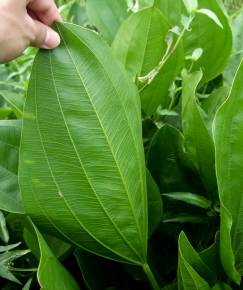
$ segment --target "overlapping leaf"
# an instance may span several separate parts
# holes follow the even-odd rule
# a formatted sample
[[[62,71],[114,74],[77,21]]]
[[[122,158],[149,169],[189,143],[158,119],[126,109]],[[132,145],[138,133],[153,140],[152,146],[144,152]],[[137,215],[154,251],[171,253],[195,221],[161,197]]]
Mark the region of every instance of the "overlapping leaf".
[[[212,138],[207,128],[203,118],[203,114],[202,110],[197,103],[195,92],[197,87],[199,83],[202,78],[202,73],[203,72],[199,71],[191,74],[185,72],[183,76],[182,109],[182,122],[183,132],[185,136],[185,144],[186,150],[192,162],[197,169],[203,181],[205,186],[209,193],[213,195],[217,189],[214,160],[214,146]]]
[[[37,55],[33,68],[24,114],[20,161],[20,185],[27,213],[39,227],[61,235],[75,244],[87,250],[108,258],[142,265],[146,260],[147,238],[147,208],[144,157],[142,145],[140,107],[139,97],[136,89],[127,76],[124,70],[112,56],[109,48],[95,33],[71,24],[57,25],[62,41],[61,47],[51,52],[42,51]]]
[[[37,276],[41,289],[48,290],[78,290],[80,289],[77,283],[71,275],[58,260],[52,252],[44,239],[41,234],[35,226],[36,237],[37,235],[40,251],[40,263],[39,263]]]
[[[243,26],[243,10],[238,16],[237,18],[233,20],[232,24],[233,38],[233,53],[229,64],[226,69],[224,73],[224,77],[225,81],[228,86],[231,86],[232,84],[233,79],[239,64],[243,56],[243,38],[242,34]]]
[[[242,193],[243,183],[242,173],[243,169],[243,149],[242,151],[243,137],[242,133],[243,127],[243,84],[242,80],[243,72],[243,61],[242,61],[234,80],[232,89],[228,98],[218,111],[215,119],[213,131],[216,150],[216,170],[221,206],[220,248],[221,259],[224,268],[228,276],[234,281],[239,284],[241,275],[243,275],[243,234],[242,230],[243,216],[242,203],[243,205],[243,197]]]
[[[149,73],[155,69],[162,60],[170,44],[166,41],[170,28],[170,26],[159,10],[153,7],[143,9],[137,13],[131,15],[121,26],[112,45],[114,52],[117,57],[124,65],[135,81],[139,76],[141,81],[137,80],[137,84],[140,90],[142,109],[148,114],[154,113],[160,103],[165,107],[169,105],[170,99],[167,92],[169,88],[183,64],[183,52],[181,46],[179,46],[163,65],[152,81],[149,78]],[[145,83],[149,80],[149,84]]]
[[[178,290],[195,290],[199,289],[206,290],[211,290],[210,284],[212,284],[215,279],[215,275],[214,274],[203,261],[199,255],[191,245],[188,240],[185,234],[182,232],[179,237],[179,250],[178,273]]]
[[[194,66],[194,71],[201,68],[203,72],[203,77],[202,82],[208,81],[214,78],[221,73],[227,64],[232,51],[232,34],[228,18],[224,13],[216,0],[202,0],[197,2],[199,3],[198,9],[202,9],[205,8],[210,10],[215,13],[223,27],[223,29],[207,16],[199,14],[197,15],[192,23],[191,28],[192,34],[189,30],[185,35],[184,42],[184,46],[186,54],[190,55],[195,48],[199,47],[203,49],[203,55]]]
[[[192,66],[194,70],[202,69],[203,73],[203,78],[201,82],[206,82],[214,78],[221,73],[227,64],[232,51],[232,34],[228,18],[227,17],[222,10],[217,0],[200,0],[198,3],[198,9],[207,9],[213,12],[223,27],[223,29],[207,16],[197,13],[191,25],[191,29],[185,33],[183,40],[185,55],[191,55],[196,48],[202,48],[203,53],[199,60]],[[182,0],[171,1],[169,0],[156,0],[156,4],[161,10],[170,23],[177,26],[181,26],[181,19],[182,15],[187,15],[187,13]],[[187,66],[191,67],[191,62],[188,60]]]

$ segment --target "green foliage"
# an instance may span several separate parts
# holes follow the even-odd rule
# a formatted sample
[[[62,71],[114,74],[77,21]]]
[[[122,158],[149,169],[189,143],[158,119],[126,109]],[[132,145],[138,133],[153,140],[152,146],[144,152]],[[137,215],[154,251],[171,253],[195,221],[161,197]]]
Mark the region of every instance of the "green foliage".
[[[205,187],[210,195],[212,196],[217,189],[215,172],[214,163],[215,165],[214,156],[214,146],[212,138],[204,121],[203,116],[204,113],[198,104],[195,95],[196,89],[202,78],[202,72],[200,71],[196,72],[192,74],[188,74],[184,71],[182,74],[183,81],[182,82],[182,128],[184,133],[185,139],[185,149],[189,159],[194,167],[198,170]]]
[[[218,111],[214,123],[214,134],[216,154],[216,168],[221,206],[221,235],[220,252],[223,266],[229,277],[237,283],[240,284],[240,277],[243,273],[242,263],[243,259],[242,246],[242,242],[243,236],[241,230],[243,217],[241,208],[242,194],[241,190],[242,186],[242,180],[240,173],[242,170],[242,161],[243,156],[242,149],[242,113],[241,108],[243,104],[243,85],[242,81],[243,69],[243,62],[241,62],[233,83],[231,91],[228,98]],[[227,140],[224,145],[222,147],[222,140]]]
[[[150,8],[146,8],[132,15],[125,21],[123,23],[116,36],[112,46],[115,54],[120,61],[122,62],[135,81],[138,85],[141,98],[141,103],[143,111],[148,114],[152,114],[157,108],[160,103],[164,107],[168,107],[170,100],[168,96],[168,90],[182,66],[183,60],[182,46],[178,46],[173,54],[166,58],[167,52],[171,47],[173,39],[173,35],[170,36],[166,42],[167,35],[171,27],[158,9],[154,7]],[[154,69],[160,62],[162,67],[154,70]],[[164,86],[160,86],[162,82]]]
[[[34,289],[57,290],[61,289],[122,290],[140,289],[167,290],[192,290],[196,289],[215,290],[238,290],[242,288],[241,277],[243,273],[242,197],[243,147],[243,123],[242,0],[136,0],[71,0],[58,0],[59,10],[66,23],[53,25],[62,38],[61,46],[51,52],[29,48],[20,58],[0,67],[0,285],[3,290]]]

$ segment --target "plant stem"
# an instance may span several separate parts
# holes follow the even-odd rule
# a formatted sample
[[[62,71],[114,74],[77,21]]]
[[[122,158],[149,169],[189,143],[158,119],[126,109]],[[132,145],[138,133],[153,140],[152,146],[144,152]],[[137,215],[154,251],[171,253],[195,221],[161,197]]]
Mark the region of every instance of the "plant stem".
[[[153,290],[159,290],[161,289],[156,280],[153,273],[148,264],[145,264],[142,266],[145,274],[146,274],[147,278],[148,279]]]

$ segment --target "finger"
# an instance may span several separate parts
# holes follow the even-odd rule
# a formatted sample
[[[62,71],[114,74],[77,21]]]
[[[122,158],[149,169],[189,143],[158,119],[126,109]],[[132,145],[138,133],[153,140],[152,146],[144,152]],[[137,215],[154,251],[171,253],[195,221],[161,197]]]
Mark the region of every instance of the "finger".
[[[38,18],[40,21],[49,26],[50,25],[55,21],[60,22],[62,21],[61,17],[55,4],[54,0],[28,0],[28,7],[27,5],[28,10],[32,11]]]
[[[60,37],[57,32],[56,32],[48,26],[44,24],[37,20],[33,20],[34,24],[34,39],[33,39],[31,44],[36,47],[41,48],[48,49],[52,49],[56,47],[60,44]]]

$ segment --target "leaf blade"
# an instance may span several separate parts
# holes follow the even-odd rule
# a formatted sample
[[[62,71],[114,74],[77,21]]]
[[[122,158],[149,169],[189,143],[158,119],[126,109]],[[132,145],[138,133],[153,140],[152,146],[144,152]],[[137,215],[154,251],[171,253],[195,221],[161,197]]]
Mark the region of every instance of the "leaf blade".
[[[141,131],[141,121],[139,117],[139,101],[137,93],[134,87],[129,81],[122,68],[114,61],[111,65],[110,56],[110,50],[95,33],[71,24],[57,25],[63,41],[59,49],[48,53],[42,52],[38,55],[34,66],[29,94],[26,105],[21,155],[21,170],[20,182],[27,210],[40,227],[46,221],[52,229],[60,232],[75,244],[85,248],[90,251],[112,259],[129,261],[140,264],[146,260],[147,228],[147,208],[145,180],[145,169],[143,158]],[[53,97],[45,113],[46,91],[42,89],[41,81],[45,81],[47,88]],[[52,212],[54,203],[67,222],[61,220],[61,215],[58,220]],[[47,193],[47,183],[51,184],[50,204],[45,204],[45,197]],[[42,174],[37,171],[36,162],[40,157]],[[39,83],[41,74],[47,65],[48,69],[44,74],[50,77],[50,81],[44,75]],[[51,126],[50,117],[56,112],[55,123]],[[33,144],[28,143],[29,135],[34,133]],[[74,182],[64,176],[70,171]],[[31,205],[31,198],[37,202],[35,210]],[[30,149],[38,145],[38,155]],[[25,162],[28,157],[27,152],[31,153],[30,158],[33,162]],[[27,188],[32,188],[33,192],[27,192]],[[66,82],[62,81],[64,71]],[[97,86],[99,90],[99,98],[97,98]],[[42,196],[35,193],[41,190]],[[121,209],[117,215],[118,204]],[[26,179],[29,174],[32,178]],[[70,190],[72,195],[67,195]],[[124,86],[128,91],[124,92]],[[49,118],[48,124],[45,118]],[[80,213],[80,205],[83,209]]]
[[[241,148],[242,140],[241,130],[242,126],[241,118],[242,114],[242,101],[243,97],[242,92],[242,82],[243,64],[242,60],[233,82],[233,86],[228,98],[218,111],[214,120],[213,129],[213,133],[216,151],[216,171],[218,183],[221,206],[221,225],[220,248],[221,261],[228,276],[234,281],[239,284],[240,282],[240,273],[243,273],[242,264],[243,257],[240,247],[243,236],[239,230],[243,218],[241,213],[242,195],[240,190],[242,182],[239,172],[241,172],[241,161],[243,157]],[[222,140],[226,141],[222,144]]]

